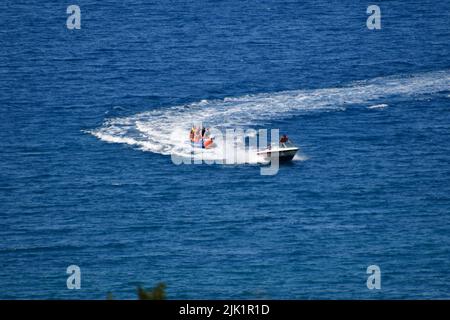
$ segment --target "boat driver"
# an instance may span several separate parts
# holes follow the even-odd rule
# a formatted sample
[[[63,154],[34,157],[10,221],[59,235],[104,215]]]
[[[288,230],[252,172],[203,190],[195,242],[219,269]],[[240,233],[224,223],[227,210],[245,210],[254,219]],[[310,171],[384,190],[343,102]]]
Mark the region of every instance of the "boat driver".
[[[288,138],[286,134],[285,134],[280,138],[280,142],[279,140],[281,146],[284,147],[286,147],[286,143],[288,142]]]

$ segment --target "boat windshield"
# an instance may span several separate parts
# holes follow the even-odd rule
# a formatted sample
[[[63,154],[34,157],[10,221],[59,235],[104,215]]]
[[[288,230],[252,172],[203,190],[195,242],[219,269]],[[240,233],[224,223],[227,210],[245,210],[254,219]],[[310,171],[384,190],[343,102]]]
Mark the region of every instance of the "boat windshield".
[[[290,140],[288,140],[288,141],[284,143],[280,143],[280,146],[289,148],[295,147],[294,143]]]
[[[283,143],[271,143],[271,147],[274,148],[292,148],[296,147],[296,146],[290,138],[287,142]]]

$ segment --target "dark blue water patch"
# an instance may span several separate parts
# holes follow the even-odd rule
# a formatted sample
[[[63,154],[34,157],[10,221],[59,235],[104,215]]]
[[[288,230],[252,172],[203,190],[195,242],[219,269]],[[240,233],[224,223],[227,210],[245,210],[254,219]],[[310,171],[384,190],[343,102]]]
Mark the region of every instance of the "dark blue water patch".
[[[81,1],[82,30],[70,32],[65,28],[66,4],[7,2],[0,4],[0,148],[1,152],[0,189],[0,283],[3,288],[0,299],[104,299],[109,291],[119,298],[136,298],[136,285],[153,286],[159,281],[167,282],[169,298],[337,298],[389,299],[404,298],[448,298],[449,222],[449,91],[382,98],[336,109],[298,112],[281,119],[266,119],[262,126],[284,130],[300,146],[303,159],[281,167],[276,177],[261,176],[259,166],[174,166],[168,156],[143,151],[133,146],[106,143],[86,133],[109,119],[195,102],[286,90],[319,89],[351,85],[355,81],[390,76],[404,77],[431,71],[447,70],[450,66],[448,17],[449,3],[436,1],[415,1],[406,5],[400,1],[381,2],[382,30],[373,32],[365,29],[367,2],[340,3],[276,1],[268,0],[250,3],[239,1],[216,2],[122,3]],[[366,289],[366,267],[374,263],[382,268],[382,291],[374,292]],[[66,267],[76,263],[82,268],[82,291],[66,289]]]

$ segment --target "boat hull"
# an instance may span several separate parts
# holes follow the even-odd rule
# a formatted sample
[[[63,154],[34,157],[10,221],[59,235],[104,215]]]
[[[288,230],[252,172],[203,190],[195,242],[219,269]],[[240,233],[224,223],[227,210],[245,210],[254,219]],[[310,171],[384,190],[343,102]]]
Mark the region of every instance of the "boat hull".
[[[278,158],[279,162],[287,162],[292,160],[296,154],[299,149],[297,148],[289,148],[287,149],[271,150],[267,150],[259,152],[256,153],[261,156],[262,156],[267,160],[271,160],[277,158]]]

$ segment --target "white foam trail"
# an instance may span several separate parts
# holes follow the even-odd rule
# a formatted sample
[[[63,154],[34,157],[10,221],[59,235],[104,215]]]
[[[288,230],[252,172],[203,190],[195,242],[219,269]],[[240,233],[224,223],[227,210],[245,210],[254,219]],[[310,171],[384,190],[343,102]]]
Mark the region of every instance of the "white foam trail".
[[[368,109],[384,109],[388,107],[388,104],[376,104],[378,105],[373,105],[368,107]]]
[[[294,156],[293,161],[305,161],[309,159],[309,157],[308,156],[303,154],[299,152]]]
[[[226,98],[222,100],[204,100],[186,105],[176,106],[141,113],[128,117],[109,119],[99,128],[89,132],[103,141],[117,143],[123,143],[135,146],[143,150],[168,155],[175,152],[181,156],[191,157],[191,147],[187,140],[188,130],[192,124],[201,123],[211,127],[222,128],[246,128],[256,125],[266,124],[276,119],[287,118],[303,112],[311,112],[317,110],[345,110],[347,105],[358,104],[366,104],[379,99],[400,96],[411,96],[434,93],[448,90],[450,86],[450,70],[432,72],[403,76],[382,77],[364,81],[355,82],[347,86],[342,87],[306,90],[299,90],[260,94]],[[203,159],[219,159],[222,155],[217,149],[201,150]],[[255,156],[250,158],[249,162],[256,162],[262,160]],[[386,104],[379,104],[368,108],[380,108]],[[245,148],[240,145],[240,152],[245,152]]]

